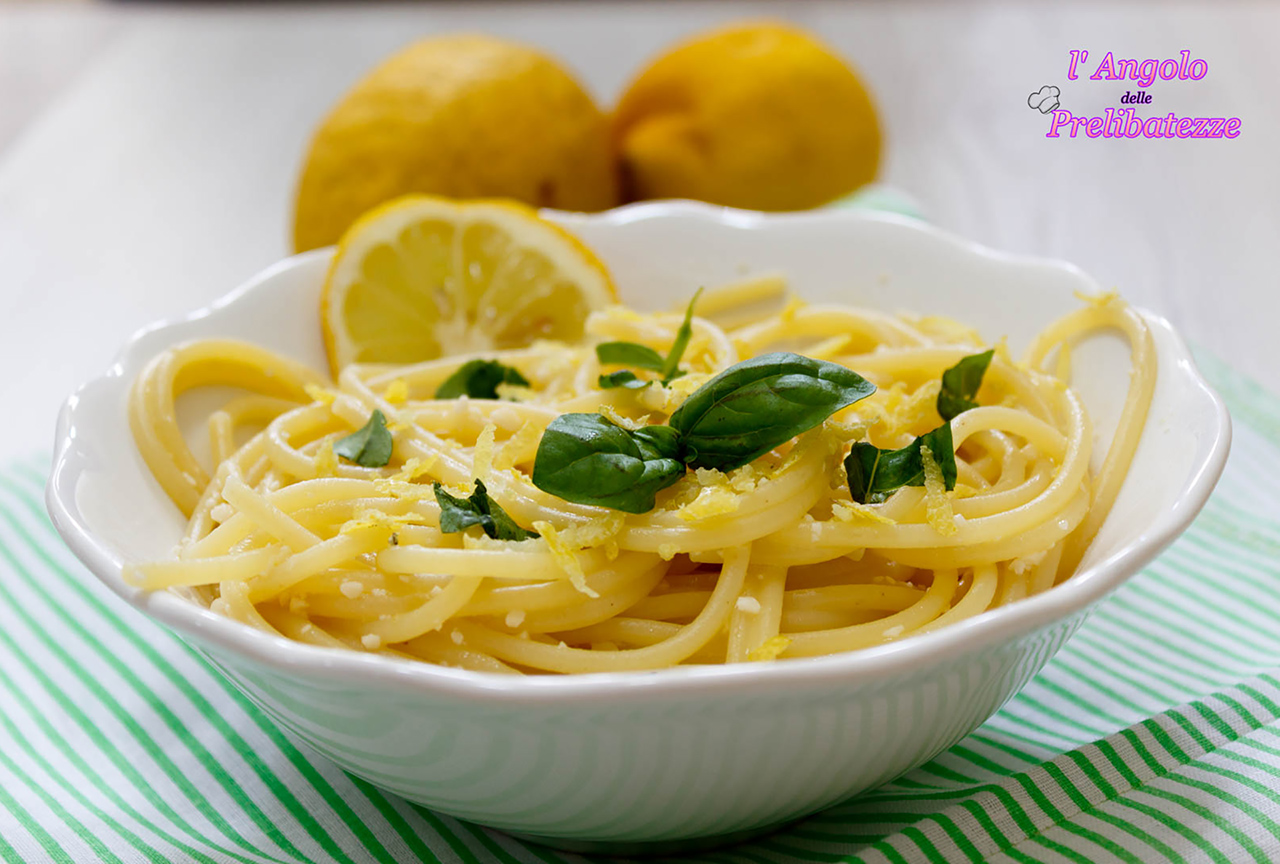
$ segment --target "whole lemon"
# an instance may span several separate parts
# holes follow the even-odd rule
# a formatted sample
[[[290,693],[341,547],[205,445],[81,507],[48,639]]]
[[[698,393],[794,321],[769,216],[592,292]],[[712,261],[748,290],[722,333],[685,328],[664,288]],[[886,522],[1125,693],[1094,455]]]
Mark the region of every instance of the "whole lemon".
[[[761,210],[793,210],[817,206],[849,192],[876,177],[881,137],[875,109],[865,88],[849,65],[811,34],[781,23],[765,21],[739,24],[688,40],[653,62],[631,83],[615,110],[614,133],[622,161],[624,193],[632,199],[693,198],[724,205]]]
[[[326,117],[314,135],[298,186],[293,241],[298,252],[334,243],[357,217],[376,205],[408,193],[426,193],[458,198],[509,197],[536,206],[589,211],[605,209],[618,203],[616,168],[607,118],[580,84],[556,62],[529,47],[484,35],[452,35],[418,41],[385,61],[354,86]]]

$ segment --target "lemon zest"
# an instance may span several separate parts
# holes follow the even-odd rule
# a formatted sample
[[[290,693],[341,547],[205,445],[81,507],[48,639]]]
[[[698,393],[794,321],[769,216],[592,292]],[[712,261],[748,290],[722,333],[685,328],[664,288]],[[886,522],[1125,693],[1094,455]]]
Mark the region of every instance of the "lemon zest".
[[[492,423],[486,423],[476,440],[473,458],[473,477],[480,482],[490,482],[492,472],[496,431],[496,426]]]
[[[748,657],[749,661],[769,661],[776,660],[790,645],[792,640],[785,636],[777,635],[766,640],[758,647],[749,653]]]
[[[582,565],[570,544],[566,543],[558,529],[547,521],[535,521],[532,526],[541,536],[558,566],[569,576],[570,582],[578,592],[594,599],[601,596],[588,585]]]
[[[1082,302],[1100,308],[1106,307],[1119,300],[1119,294],[1117,290],[1113,289],[1112,290],[1091,294],[1086,293],[1078,290],[1073,292],[1074,296]]]
[[[402,378],[397,378],[388,384],[384,392],[383,397],[389,404],[402,404],[407,401],[409,392],[407,383]]]
[[[684,521],[692,523],[700,522],[738,511],[741,502],[739,494],[726,485],[704,486],[692,501],[678,508],[676,515]]]
[[[389,479],[406,482],[411,482],[428,473],[438,460],[437,454],[433,453],[426,458],[412,457],[404,462],[400,470]]]
[[[526,420],[512,436],[498,449],[493,459],[493,467],[498,470],[506,470],[514,467],[521,454],[541,439],[543,429],[532,421]]]
[[[895,520],[881,514],[874,508],[870,506],[851,501],[836,500],[832,504],[832,512],[835,519],[840,522],[847,523],[862,523],[892,525],[896,524]]]
[[[808,306],[806,302],[797,296],[792,295],[779,314],[779,318],[780,322],[785,324],[793,322],[799,312]]]
[[[626,516],[618,511],[602,516],[593,518],[584,523],[559,529],[558,535],[565,543],[579,549],[596,548],[606,545],[615,539],[624,527]]]
[[[333,443],[332,439],[325,439],[320,445],[313,460],[318,476],[323,477],[332,477],[337,473],[338,463],[337,456],[333,448]]]
[[[323,405],[328,406],[332,405],[338,394],[333,390],[314,384],[309,383],[303,386],[306,394],[314,401]]]
[[[398,515],[390,514],[376,508],[364,508],[356,512],[353,518],[344,523],[340,529],[340,534],[349,534],[366,529],[383,529],[390,533],[414,523],[420,521],[420,517],[413,513]]]
[[[602,404],[599,409],[599,413],[611,422],[620,427],[633,431],[635,431],[648,425],[649,416],[645,414],[642,418],[634,420],[625,416],[616,410],[613,406],[606,404]]]
[[[940,534],[947,536],[955,535],[958,531],[950,499],[947,494],[941,469],[928,445],[921,443],[920,450],[924,477],[926,512],[926,521]]]

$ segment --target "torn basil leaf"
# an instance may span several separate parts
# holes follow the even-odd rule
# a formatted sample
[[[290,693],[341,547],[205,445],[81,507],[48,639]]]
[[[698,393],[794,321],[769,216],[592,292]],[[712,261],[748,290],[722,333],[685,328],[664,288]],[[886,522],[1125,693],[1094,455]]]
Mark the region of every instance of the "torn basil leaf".
[[[600,343],[595,350],[600,364],[626,365],[657,372],[663,369],[665,362],[663,356],[650,347],[637,343],[622,341]]]
[[[667,384],[687,373],[679,369],[679,364],[692,336],[692,320],[694,307],[704,289],[699,289],[688,304],[685,315],[670,349],[665,357],[650,347],[637,343],[625,341],[614,341],[602,343],[596,346],[596,355],[601,364],[625,365],[659,373],[663,384]],[[635,389],[651,383],[643,381],[628,370],[599,376],[599,386],[604,389],[623,386]]]
[[[949,421],[963,412],[979,406],[974,399],[981,386],[984,375],[994,355],[994,348],[985,352],[965,357],[956,364],[945,371],[942,376],[941,387],[936,404],[938,412],[944,421]]]
[[[445,491],[441,483],[434,483],[434,493],[440,508],[440,530],[444,533],[455,533],[463,531],[474,525],[479,525],[488,537],[499,540],[520,541],[539,537],[539,533],[521,528],[495,501],[489,497],[485,485],[477,478],[473,493],[466,499],[457,498]]]
[[[603,374],[598,377],[598,386],[602,389],[612,389],[620,387],[631,389],[641,389],[655,382],[639,379],[631,370],[620,370],[607,374]]]
[[[386,426],[385,418],[380,410],[375,409],[367,423],[357,431],[334,442],[333,449],[335,454],[362,467],[383,467],[390,461],[393,445],[393,438]]]
[[[778,352],[758,356],[731,366],[694,391],[670,418],[669,425],[679,433],[685,461],[690,467],[728,471],[748,463],[791,438],[820,424],[835,412],[871,395],[877,387],[844,366],[791,353]]]
[[[464,395],[476,399],[499,399],[497,389],[500,384],[509,384],[528,387],[530,382],[517,370],[495,360],[473,359],[463,364],[440,385],[435,394],[436,399],[453,399]]]
[[[685,315],[661,370],[663,383],[666,384],[683,374],[678,365],[687,347],[692,335],[692,319],[695,306],[704,289],[699,288],[690,301],[686,309]]]
[[[552,495],[576,503],[601,506],[630,513],[646,513],[654,507],[656,493],[677,482],[686,470],[679,458],[679,437],[670,427],[650,427],[634,432],[615,425],[599,414],[572,413],[559,416],[547,427],[539,444],[532,476],[533,485]]]
[[[921,453],[921,445],[927,446],[939,466],[947,490],[955,489],[957,470],[950,423],[946,422],[930,432],[918,437],[905,447],[897,450],[882,450],[867,442],[856,442],[844,461],[852,500],[860,504],[874,504],[881,503],[903,486],[924,486],[924,470]]]

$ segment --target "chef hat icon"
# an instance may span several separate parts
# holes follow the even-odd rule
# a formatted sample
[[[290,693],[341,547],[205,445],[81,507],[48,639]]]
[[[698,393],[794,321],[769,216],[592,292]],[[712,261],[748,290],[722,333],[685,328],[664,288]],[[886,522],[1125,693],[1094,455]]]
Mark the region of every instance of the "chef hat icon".
[[[1060,90],[1055,86],[1045,85],[1028,97],[1028,106],[1045,114],[1047,114],[1058,108],[1060,104],[1059,100]]]

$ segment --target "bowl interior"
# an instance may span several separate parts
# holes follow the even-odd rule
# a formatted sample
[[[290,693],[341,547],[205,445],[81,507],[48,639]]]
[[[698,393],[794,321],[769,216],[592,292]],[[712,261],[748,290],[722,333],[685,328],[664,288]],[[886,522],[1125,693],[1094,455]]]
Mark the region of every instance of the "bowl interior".
[[[594,248],[612,270],[624,302],[643,309],[681,306],[696,288],[769,272],[784,273],[796,293],[812,302],[840,302],[886,310],[948,316],[974,326],[987,340],[1007,339],[1016,356],[1042,326],[1079,305],[1076,293],[1095,294],[1101,287],[1071,265],[1000,255],[910,220],[840,211],[768,216],[688,204],[637,205],[601,215],[550,214]],[[134,593],[119,582],[119,564],[168,555],[181,535],[183,520],[152,478],[133,445],[124,407],[130,383],[146,361],[168,345],[193,338],[217,336],[250,340],[323,369],[317,298],[331,252],[320,250],[281,262],[213,306],[179,322],[157,326],[135,336],[106,375],[90,383],[73,398],[62,419],[51,495],[69,515],[58,523],[84,557],[86,546],[99,558],[98,574],[127,597]],[[1148,314],[1161,364],[1155,397],[1139,450],[1119,500],[1082,565],[1085,572],[1110,559],[1148,557],[1180,531],[1203,502],[1225,458],[1229,427],[1220,402],[1199,376],[1180,338],[1163,319]],[[1095,461],[1104,453],[1128,382],[1127,352],[1120,338],[1102,338],[1075,353],[1076,381],[1095,423]],[[1113,573],[1109,585],[1080,594],[1076,605],[1091,601],[1124,577]],[[1093,578],[1087,571],[1071,581]]]

